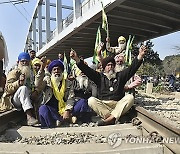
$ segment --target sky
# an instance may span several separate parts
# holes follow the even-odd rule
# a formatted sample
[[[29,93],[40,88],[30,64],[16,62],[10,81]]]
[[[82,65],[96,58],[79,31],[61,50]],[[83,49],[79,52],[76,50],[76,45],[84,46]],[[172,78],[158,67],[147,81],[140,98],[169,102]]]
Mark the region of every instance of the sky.
[[[2,2],[6,2],[10,0],[0,0],[0,30],[5,38],[8,50],[9,60],[9,64],[8,69],[12,67],[11,66],[15,64],[19,53],[23,51],[26,37],[28,30],[32,14],[34,11],[37,0],[31,0],[27,3],[15,5],[15,6],[11,3],[5,4],[1,4]],[[153,39],[152,41],[154,44],[154,48],[153,46],[154,51],[157,51],[160,56],[162,60],[167,56],[169,55],[173,55],[178,53],[179,52],[172,48],[175,46],[180,46],[180,31],[175,33]],[[68,4],[72,5],[72,0],[63,0],[63,4],[69,5]],[[56,0],[51,0],[51,2],[55,1]]]

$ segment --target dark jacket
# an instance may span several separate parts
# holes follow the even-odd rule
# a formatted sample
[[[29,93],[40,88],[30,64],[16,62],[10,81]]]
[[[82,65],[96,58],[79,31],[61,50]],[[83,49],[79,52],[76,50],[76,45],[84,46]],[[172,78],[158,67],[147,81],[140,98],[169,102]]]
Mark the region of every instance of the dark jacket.
[[[123,98],[125,94],[124,91],[124,87],[126,83],[136,72],[140,66],[142,62],[142,60],[137,60],[139,59],[135,58],[132,63],[129,67],[120,72],[116,73],[116,78],[113,78],[110,80],[102,73],[95,71],[89,67],[82,61],[80,59],[80,61],[77,65],[88,78],[94,82],[97,86],[97,98],[101,100],[113,100],[118,101]]]
[[[75,79],[72,81],[67,81],[69,82],[68,85],[67,90],[68,88],[68,99],[66,103],[67,103],[66,110],[69,109],[67,110],[71,110],[75,102],[76,102],[80,99],[87,99],[92,96],[96,97],[97,95],[97,88],[95,84],[90,80],[88,80],[88,86],[86,89],[85,87],[82,89],[81,89],[77,80]]]

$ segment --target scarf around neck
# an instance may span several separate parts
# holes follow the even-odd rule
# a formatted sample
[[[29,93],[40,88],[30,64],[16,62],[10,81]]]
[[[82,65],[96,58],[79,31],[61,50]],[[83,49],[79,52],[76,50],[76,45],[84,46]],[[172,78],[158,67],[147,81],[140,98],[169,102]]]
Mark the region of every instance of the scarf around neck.
[[[64,113],[66,104],[63,99],[65,91],[65,80],[63,77],[62,82],[62,84],[60,90],[59,89],[58,85],[54,82],[56,81],[51,79],[52,86],[53,90],[53,93],[55,97],[58,101],[58,107],[59,111],[58,111],[61,116],[63,113]]]

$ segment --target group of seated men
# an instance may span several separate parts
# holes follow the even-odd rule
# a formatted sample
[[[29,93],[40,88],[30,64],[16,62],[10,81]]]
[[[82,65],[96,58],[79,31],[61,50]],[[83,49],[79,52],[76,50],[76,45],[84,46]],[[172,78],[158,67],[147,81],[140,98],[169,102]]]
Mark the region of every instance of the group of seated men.
[[[50,128],[59,126],[64,122],[75,122],[80,119],[83,123],[91,120],[91,115],[92,111],[99,115],[102,119],[97,122],[97,126],[101,126],[111,124],[115,124],[123,114],[125,114],[132,106],[134,102],[134,97],[130,94],[125,95],[125,91],[140,84],[140,79],[136,76],[133,78],[136,80],[129,85],[125,86],[127,81],[134,75],[140,66],[143,58],[146,52],[146,46],[141,46],[139,50],[139,54],[133,61],[129,67],[121,69],[116,69],[121,66],[124,62],[122,53],[117,46],[115,49],[115,56],[109,56],[100,60],[101,66],[101,71],[97,71],[89,67],[82,58],[80,58],[74,50],[70,50],[70,58],[74,60],[74,65],[68,78],[65,78],[64,71],[64,66],[63,59],[54,60],[50,62],[47,61],[46,57],[36,58],[33,50],[28,53],[24,52],[20,53],[18,57],[17,66],[8,73],[4,93],[1,98],[0,107],[0,111],[11,110],[9,109],[15,108],[19,110],[23,109],[27,117],[27,125],[32,126],[40,123],[42,128]],[[103,44],[99,44],[98,50],[99,56],[103,48]]]

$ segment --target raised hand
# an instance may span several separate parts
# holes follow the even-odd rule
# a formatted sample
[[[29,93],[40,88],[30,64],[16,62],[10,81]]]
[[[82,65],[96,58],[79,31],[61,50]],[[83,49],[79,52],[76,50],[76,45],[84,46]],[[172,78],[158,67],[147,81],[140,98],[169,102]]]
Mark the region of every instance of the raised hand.
[[[147,51],[147,48],[143,45],[139,48],[139,52],[138,59],[143,59],[143,58]]]
[[[24,84],[26,78],[24,73],[22,73],[19,77],[19,84],[22,85]]]
[[[70,52],[70,57],[77,62],[80,60],[76,52],[76,50],[75,52],[72,48]]]
[[[47,60],[46,56],[43,56],[41,59],[42,64],[41,62],[41,68],[44,69],[46,65]]]
[[[102,49],[104,45],[104,43],[102,42],[98,45],[97,50],[97,55],[100,56],[101,56]]]

